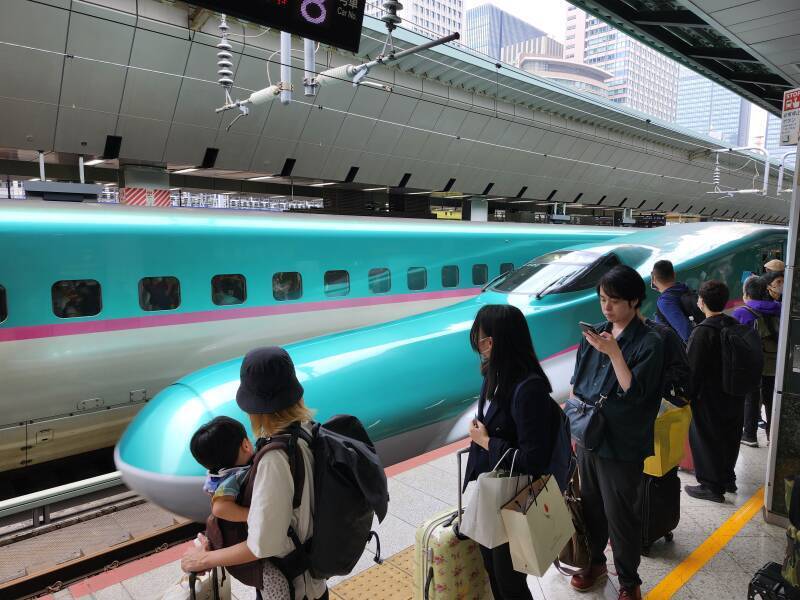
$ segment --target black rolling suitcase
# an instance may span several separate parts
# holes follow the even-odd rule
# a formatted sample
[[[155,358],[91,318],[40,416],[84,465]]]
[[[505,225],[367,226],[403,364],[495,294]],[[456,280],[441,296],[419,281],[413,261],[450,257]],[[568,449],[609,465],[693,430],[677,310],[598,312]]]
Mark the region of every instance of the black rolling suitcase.
[[[662,477],[657,477],[644,474],[640,489],[639,506],[642,519],[642,554],[647,556],[653,543],[662,538],[669,542],[673,539],[673,531],[677,526],[680,520],[680,482],[677,466]]]
[[[800,600],[800,590],[791,586],[781,575],[781,565],[774,562],[769,562],[755,574],[750,583],[748,589],[748,600]]]

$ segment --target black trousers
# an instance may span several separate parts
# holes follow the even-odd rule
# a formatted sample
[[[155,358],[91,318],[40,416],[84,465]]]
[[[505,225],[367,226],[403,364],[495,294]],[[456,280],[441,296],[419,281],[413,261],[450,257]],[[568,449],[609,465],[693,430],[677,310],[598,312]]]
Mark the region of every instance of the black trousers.
[[[620,586],[629,589],[642,584],[638,572],[641,557],[642,537],[641,513],[636,509],[638,493],[643,471],[643,462],[618,461],[600,457],[579,447],[577,452],[582,502],[587,529],[587,535],[593,564],[606,564],[604,551],[610,539]]]
[[[698,482],[716,493],[723,494],[728,484],[735,482],[735,467],[738,457],[744,418],[744,397],[735,397],[720,392],[714,395],[704,394],[698,397],[692,405],[693,417],[689,433],[689,439],[695,466],[695,474]]]
[[[766,428],[767,438],[769,439],[773,396],[774,392],[775,380],[775,376],[762,376],[760,389],[750,393],[745,397],[744,412],[744,416],[743,437],[749,439],[756,439],[757,435],[758,422],[761,414],[761,406],[765,406],[766,418]]]
[[[492,549],[479,546],[486,571],[488,575],[493,596],[495,600],[532,600],[532,595],[527,585],[527,578],[526,574],[514,571],[508,543]]]

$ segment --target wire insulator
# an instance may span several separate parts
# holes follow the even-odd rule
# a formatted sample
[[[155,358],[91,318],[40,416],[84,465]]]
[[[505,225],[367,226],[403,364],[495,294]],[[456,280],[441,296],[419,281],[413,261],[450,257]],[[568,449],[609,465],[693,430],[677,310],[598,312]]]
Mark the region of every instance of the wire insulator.
[[[224,13],[220,18],[219,29],[221,33],[221,38],[217,45],[218,51],[217,56],[218,60],[217,64],[218,70],[218,84],[225,88],[226,92],[232,88],[234,82],[233,78],[234,72],[233,73],[232,52],[231,54],[232,46],[227,39],[228,31],[228,27]]]
[[[398,11],[403,9],[402,3],[397,0],[385,0],[382,4],[383,9],[386,13],[380,18],[386,25],[388,31],[392,31],[402,22],[402,18],[397,15]]]

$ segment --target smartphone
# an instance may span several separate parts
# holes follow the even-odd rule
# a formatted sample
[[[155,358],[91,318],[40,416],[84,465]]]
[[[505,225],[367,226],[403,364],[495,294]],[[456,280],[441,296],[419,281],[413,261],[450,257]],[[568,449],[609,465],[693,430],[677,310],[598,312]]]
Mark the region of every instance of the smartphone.
[[[597,334],[597,331],[591,324],[581,321],[579,323],[580,328],[585,332],[590,333]]]

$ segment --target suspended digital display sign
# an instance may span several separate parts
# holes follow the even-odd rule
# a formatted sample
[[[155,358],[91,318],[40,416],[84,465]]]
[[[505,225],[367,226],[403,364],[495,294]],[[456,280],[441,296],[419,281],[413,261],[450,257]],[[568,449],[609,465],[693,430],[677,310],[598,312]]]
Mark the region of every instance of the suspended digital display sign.
[[[339,48],[355,52],[358,51],[365,8],[367,0],[188,0],[189,3],[237,18],[270,27]]]

